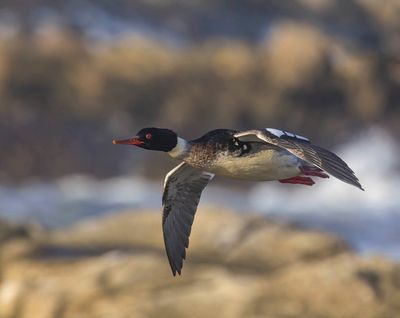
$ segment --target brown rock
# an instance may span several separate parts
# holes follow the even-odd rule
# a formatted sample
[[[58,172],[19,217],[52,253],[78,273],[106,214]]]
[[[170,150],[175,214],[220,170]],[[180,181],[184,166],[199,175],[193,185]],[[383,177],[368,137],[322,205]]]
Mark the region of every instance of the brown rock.
[[[400,290],[395,286],[391,276],[393,271],[398,271],[399,267],[381,259],[363,259],[353,255],[342,255],[311,264],[297,264],[286,269],[269,279],[266,283],[263,291],[251,306],[252,310],[248,315],[258,315],[265,316],[269,315],[303,317],[386,317],[383,311],[395,313],[398,307],[391,304],[393,298],[399,300]]]
[[[163,249],[159,213],[146,212],[134,213],[124,213],[88,222],[67,230],[55,232],[32,253],[16,258],[11,258],[4,266],[2,283],[0,287],[0,318],[47,317],[110,317],[121,318],[144,317],[309,317],[367,317],[395,317],[399,311],[400,295],[400,266],[379,258],[363,258],[354,254],[339,240],[321,233],[299,229],[289,225],[273,223],[257,216],[244,216],[214,209],[200,209],[192,235],[190,252],[182,276],[172,277]]]
[[[187,262],[197,263],[224,264],[234,267],[252,270],[268,270],[291,263],[297,260],[308,260],[317,259],[350,251],[343,242],[331,236],[313,231],[302,230],[289,225],[270,222],[261,216],[248,215],[244,216],[215,208],[209,208],[200,210],[196,217],[190,239],[190,246],[188,251]],[[165,254],[162,236],[160,213],[152,211],[132,212],[128,211],[123,213],[92,222],[87,222],[66,231],[54,233],[51,243],[61,246],[105,250],[114,248],[139,250],[148,252]]]

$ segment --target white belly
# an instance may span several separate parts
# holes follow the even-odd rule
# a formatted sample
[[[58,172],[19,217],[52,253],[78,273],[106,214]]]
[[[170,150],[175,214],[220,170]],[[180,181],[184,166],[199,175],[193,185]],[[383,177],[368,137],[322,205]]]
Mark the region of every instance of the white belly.
[[[214,164],[212,168],[207,170],[217,175],[221,175],[233,178],[257,181],[266,181],[279,180],[293,177],[301,174],[299,168],[299,159],[293,155],[287,152],[281,152],[273,150],[265,150],[251,156],[235,157],[222,157]]]

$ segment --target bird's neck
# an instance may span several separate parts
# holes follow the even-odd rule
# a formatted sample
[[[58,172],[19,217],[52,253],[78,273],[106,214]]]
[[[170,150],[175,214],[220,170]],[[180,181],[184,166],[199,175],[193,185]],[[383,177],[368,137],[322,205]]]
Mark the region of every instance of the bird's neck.
[[[178,159],[182,159],[188,155],[191,147],[191,144],[186,140],[182,138],[178,137],[176,146],[170,151],[167,153],[173,158]]]

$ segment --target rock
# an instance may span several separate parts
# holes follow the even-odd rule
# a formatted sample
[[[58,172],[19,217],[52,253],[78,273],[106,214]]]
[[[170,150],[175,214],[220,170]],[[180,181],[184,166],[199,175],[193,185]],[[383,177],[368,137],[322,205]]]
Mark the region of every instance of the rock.
[[[233,267],[252,270],[269,270],[295,261],[300,259],[305,260],[319,259],[339,253],[350,252],[343,242],[332,236],[314,231],[308,231],[284,224],[270,222],[263,217],[252,215],[243,216],[216,208],[203,209],[196,216],[190,239],[190,245],[187,255],[187,262],[196,263],[224,264]],[[103,251],[109,249],[132,249],[165,254],[161,226],[161,217],[159,212],[149,211],[132,212],[128,211],[93,222],[87,222],[68,230],[54,233],[51,242],[59,246]]]
[[[400,309],[400,266],[380,258],[366,258],[356,255],[344,243],[332,236],[287,225],[272,222],[258,216],[241,215],[215,209],[201,209],[197,215],[191,238],[190,252],[181,276],[172,277],[164,251],[160,225],[160,214],[149,211],[119,213],[102,219],[92,220],[66,230],[56,231],[39,242],[33,251],[16,258],[11,258],[4,264],[3,281],[0,287],[0,318],[52,317],[113,317],[117,318],[138,317],[294,317],[342,317],[395,317]]]
[[[19,281],[15,281],[7,279],[7,281],[2,283],[0,289],[0,317],[11,317],[15,316],[14,314],[18,312],[18,308],[20,304],[20,300],[24,292],[24,284]]]
[[[35,226],[31,224],[27,225],[15,224],[0,220],[0,243],[4,242],[18,238],[19,239],[28,239],[33,237],[37,235],[41,230],[38,226]]]
[[[273,315],[281,316],[322,317],[336,317],[340,318],[353,317],[380,317],[382,313],[382,294],[388,292],[394,292],[393,287],[385,286],[374,286],[360,275],[366,268],[378,266],[381,260],[369,261],[370,266],[366,265],[364,260],[359,259],[353,255],[342,255],[319,262],[305,265],[297,264],[272,277],[265,286],[263,291],[250,307],[253,311],[247,314],[264,316]],[[374,275],[385,281],[390,274],[391,268],[373,270]],[[397,288],[395,292],[400,297],[399,291]]]
[[[37,245],[39,241],[45,241],[46,239],[47,232],[39,226],[35,224],[18,224],[7,222],[0,220],[0,270],[2,264],[10,259],[20,257],[33,252]],[[1,280],[1,274],[0,277]]]

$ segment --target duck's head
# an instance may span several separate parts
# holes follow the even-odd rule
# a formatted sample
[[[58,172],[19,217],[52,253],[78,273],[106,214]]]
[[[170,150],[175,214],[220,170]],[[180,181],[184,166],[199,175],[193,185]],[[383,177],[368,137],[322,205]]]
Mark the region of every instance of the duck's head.
[[[160,151],[169,152],[174,149],[177,145],[178,141],[178,137],[176,133],[171,130],[167,129],[155,128],[151,127],[149,128],[144,128],[139,131],[136,136],[128,139],[118,140],[113,140],[113,144],[134,145],[145,149],[152,150]]]

